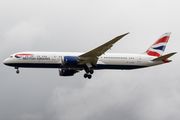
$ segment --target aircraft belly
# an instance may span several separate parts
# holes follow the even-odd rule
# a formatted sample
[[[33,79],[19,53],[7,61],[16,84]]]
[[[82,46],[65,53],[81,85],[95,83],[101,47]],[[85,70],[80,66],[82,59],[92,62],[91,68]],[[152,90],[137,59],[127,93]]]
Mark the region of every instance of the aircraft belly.
[[[16,67],[14,66],[22,67],[35,68],[60,68],[61,66],[61,64],[49,63],[11,63],[6,65],[11,66]]]

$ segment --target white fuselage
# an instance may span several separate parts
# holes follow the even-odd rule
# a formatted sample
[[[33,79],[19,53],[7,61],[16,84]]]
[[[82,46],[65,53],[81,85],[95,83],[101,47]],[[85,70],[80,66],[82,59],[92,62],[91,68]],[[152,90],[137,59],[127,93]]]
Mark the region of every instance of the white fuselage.
[[[63,60],[64,56],[75,56],[77,57],[83,53],[73,52],[20,52],[18,53],[12,54],[10,57],[4,60],[4,64],[15,67],[26,67],[45,68],[59,68],[78,69],[83,69],[83,67],[82,65],[70,66],[64,66],[63,64]],[[134,69],[139,68],[152,66],[165,63],[162,61],[150,61],[155,58],[157,57],[147,55],[145,54],[135,54],[111,53],[106,53],[105,55],[101,55],[98,60],[96,66],[93,66],[93,69]]]

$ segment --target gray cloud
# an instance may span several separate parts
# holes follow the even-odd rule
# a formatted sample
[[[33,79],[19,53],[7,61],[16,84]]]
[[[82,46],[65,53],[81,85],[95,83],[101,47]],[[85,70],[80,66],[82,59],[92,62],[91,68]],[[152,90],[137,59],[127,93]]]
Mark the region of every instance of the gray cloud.
[[[160,74],[155,76],[152,76],[157,72],[162,72],[157,70],[152,72],[145,70],[139,70],[138,72],[130,71],[123,71],[118,78],[119,71],[110,72],[108,76],[99,77],[99,79],[87,83],[83,88],[79,89],[75,89],[68,87],[57,87],[54,91],[52,99],[51,106],[53,111],[55,115],[55,119],[82,119],[111,119],[109,118],[118,119],[134,119],[132,120],[141,119],[167,119],[165,120],[172,119],[178,119],[179,116],[178,113],[179,106],[175,106],[179,104],[178,99],[179,101],[179,92],[174,89],[178,82],[178,80],[171,76],[172,78],[168,80]],[[142,75],[136,75],[140,72],[147,77],[142,77]],[[172,116],[176,116],[175,118]]]
[[[126,71],[106,70],[96,71],[91,80],[87,80],[82,77],[84,72],[79,73],[72,77],[58,77],[58,69],[20,69],[21,73],[17,76],[14,69],[1,64],[0,67],[0,119],[7,120],[27,120],[31,119],[38,120],[64,120],[68,119],[83,120],[101,119],[105,120],[112,119],[150,120],[154,119],[167,120],[178,120],[180,116],[178,115],[180,109],[179,98],[180,91],[179,86],[179,81],[180,77],[178,73],[179,56],[178,54],[172,57],[173,62],[168,64],[138,70]],[[165,52],[179,51],[179,28],[180,24],[179,8],[179,1],[175,0],[168,1],[166,0],[157,0],[145,1],[141,0],[135,1],[131,0],[121,1],[114,0],[108,1],[88,1],[78,0],[74,1],[70,0],[63,1],[55,0],[50,1],[44,0],[28,1],[20,0],[0,1],[0,12],[1,18],[0,27],[0,61],[2,61],[11,54],[16,52],[23,51],[78,51],[85,52],[90,50],[121,34],[128,32],[131,33],[116,44],[109,52],[143,53],[159,36],[165,32],[173,32]]]
[[[33,120],[31,119],[36,120],[42,120],[43,119],[43,115],[40,113],[36,113],[38,114],[24,114],[18,117],[18,119],[23,120]]]

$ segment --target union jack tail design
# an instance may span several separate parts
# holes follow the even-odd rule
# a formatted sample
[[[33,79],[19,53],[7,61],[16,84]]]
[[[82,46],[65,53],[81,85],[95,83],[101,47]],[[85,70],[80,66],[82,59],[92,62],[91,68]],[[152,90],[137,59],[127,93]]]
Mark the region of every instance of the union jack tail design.
[[[162,56],[163,53],[166,47],[168,41],[171,33],[169,32],[170,33],[166,33],[161,36],[147,51],[145,53],[151,56],[155,56],[158,57]]]

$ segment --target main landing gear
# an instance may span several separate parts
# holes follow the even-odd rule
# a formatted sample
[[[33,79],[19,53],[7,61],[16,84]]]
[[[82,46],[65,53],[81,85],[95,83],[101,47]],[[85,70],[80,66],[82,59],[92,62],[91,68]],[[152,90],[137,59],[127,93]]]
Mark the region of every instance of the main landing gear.
[[[86,63],[84,69],[86,73],[84,74],[84,78],[85,78],[91,79],[92,77],[92,73],[93,75],[94,71],[92,68],[92,65],[88,63]]]
[[[19,67],[15,67],[16,70],[17,68],[16,73],[19,74],[20,70],[19,72]]]
[[[84,74],[84,78],[86,78],[91,79],[92,77],[93,72],[94,74],[94,70],[92,68],[88,70],[85,69],[86,73]]]

